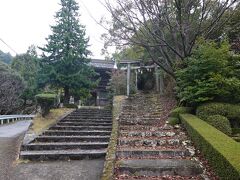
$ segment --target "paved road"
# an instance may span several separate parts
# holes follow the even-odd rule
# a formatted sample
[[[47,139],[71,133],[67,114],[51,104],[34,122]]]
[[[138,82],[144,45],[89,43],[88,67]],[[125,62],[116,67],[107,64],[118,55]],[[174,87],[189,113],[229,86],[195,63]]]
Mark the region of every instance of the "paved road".
[[[0,126],[0,138],[8,138],[15,137],[22,133],[26,131],[31,123],[31,120],[26,120],[24,121],[19,121],[11,124]]]
[[[24,133],[28,128],[31,123],[30,119],[29,121],[20,121],[13,123],[5,125],[0,126],[0,179],[3,180],[13,180],[10,176],[13,166],[13,164],[16,159],[18,155],[18,150],[20,146],[22,138]]]
[[[66,162],[68,161],[64,161],[42,162],[31,162],[24,164],[25,163],[20,164],[13,168],[10,179],[13,180],[100,180],[101,175],[103,170],[104,162],[103,158],[98,160],[90,160],[72,161]]]

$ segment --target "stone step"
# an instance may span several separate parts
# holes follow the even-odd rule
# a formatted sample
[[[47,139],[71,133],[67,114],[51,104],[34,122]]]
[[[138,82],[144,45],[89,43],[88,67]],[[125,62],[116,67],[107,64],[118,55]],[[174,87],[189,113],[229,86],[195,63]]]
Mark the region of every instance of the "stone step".
[[[153,120],[158,119],[156,120],[162,119],[158,116],[153,115],[145,116],[138,116],[138,114],[128,114],[130,115],[126,114],[121,114],[120,117],[120,119],[124,120],[128,120],[128,118],[135,117],[137,118],[135,119],[142,120]]]
[[[168,175],[173,176],[173,175],[184,176],[197,176],[203,172],[202,168],[199,165],[199,164],[193,161],[189,160],[185,160],[167,159],[162,159],[158,160],[154,159],[155,160],[149,159],[145,159],[143,160],[122,160],[117,162],[118,166],[118,171],[123,174],[131,175],[146,176],[164,176]]]
[[[131,148],[121,148],[121,151],[119,148],[116,153],[116,154],[118,158],[143,158],[144,156],[149,157],[157,157],[172,158],[183,157],[187,157],[191,155],[190,152],[184,149],[162,149],[164,150],[149,149]]]
[[[112,130],[112,126],[54,126],[49,129],[51,130],[79,130],[77,131],[82,130],[106,130],[110,131]]]
[[[177,134],[173,131],[165,130],[161,131],[129,131],[131,132],[127,131],[122,131],[120,132],[120,136],[127,137],[172,137],[176,135]]]
[[[119,128],[121,131],[156,131],[169,130],[174,129],[170,126],[167,127],[169,128],[165,128],[162,126],[146,126],[148,125],[142,126],[128,126],[120,125]]]
[[[105,119],[100,120],[88,119],[64,119],[59,122],[86,122],[101,123],[112,123],[112,120],[103,120]]]
[[[50,143],[33,143],[26,145],[22,146],[22,150],[25,151],[34,151],[39,150],[37,151],[48,150],[60,150],[77,149],[83,149],[81,150],[88,149],[103,149],[108,147],[108,143],[106,142],[61,142],[63,143],[55,142],[57,143],[52,142]]]
[[[111,123],[101,123],[87,122],[60,122],[56,124],[59,126],[110,126],[113,124]]]
[[[59,150],[41,151],[21,151],[20,154],[20,158],[22,159],[26,159],[34,161],[57,160],[69,160],[67,159],[74,160],[89,159],[104,158],[106,154],[106,149],[90,150],[79,150],[75,149],[77,150]]]
[[[112,119],[112,116],[105,117],[103,116],[68,116],[65,118],[63,119],[94,119],[92,120],[96,119],[95,120],[101,119],[110,120]]]
[[[151,147],[168,146],[180,146],[182,141],[179,139],[168,138],[162,137],[164,138],[155,138],[157,139],[149,138],[124,138],[118,139],[118,145],[123,146],[136,146]]]
[[[34,141],[35,142],[108,142],[110,138],[110,136],[41,136],[37,137]]]
[[[154,126],[158,125],[161,121],[159,120],[147,121],[149,120],[142,121],[142,120],[140,121],[134,120],[134,117],[133,120],[129,121],[120,121],[122,120],[118,121],[121,123],[118,123],[122,126]]]
[[[48,130],[44,132],[43,135],[48,136],[55,136],[53,135],[60,136],[87,136],[96,135],[100,136],[100,135],[102,136],[111,135],[111,131],[98,131],[100,130],[92,131],[76,131],[58,130],[60,131],[56,130]]]
[[[84,109],[79,109],[73,112],[75,113],[88,112],[96,112],[107,113],[111,113],[111,110],[103,109],[90,109],[82,108]]]
[[[92,112],[90,113],[98,113],[107,114],[111,114],[112,113],[111,110],[100,110],[96,109],[88,110],[84,109],[84,110],[79,109],[73,112],[73,114],[75,114],[88,113]]]

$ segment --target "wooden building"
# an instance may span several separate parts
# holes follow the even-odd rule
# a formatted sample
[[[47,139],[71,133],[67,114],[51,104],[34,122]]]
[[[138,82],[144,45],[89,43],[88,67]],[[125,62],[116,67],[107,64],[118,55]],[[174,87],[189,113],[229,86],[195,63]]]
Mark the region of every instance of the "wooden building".
[[[110,81],[111,77],[111,73],[112,71],[115,67],[115,62],[113,61],[109,61],[97,59],[92,59],[90,63],[91,66],[94,67],[95,71],[99,74],[97,78],[96,79],[100,78],[100,81],[97,88],[90,93],[92,93],[92,97],[90,101],[89,100],[89,105],[102,106],[108,105],[110,100],[109,97],[109,92],[107,89],[107,87]]]

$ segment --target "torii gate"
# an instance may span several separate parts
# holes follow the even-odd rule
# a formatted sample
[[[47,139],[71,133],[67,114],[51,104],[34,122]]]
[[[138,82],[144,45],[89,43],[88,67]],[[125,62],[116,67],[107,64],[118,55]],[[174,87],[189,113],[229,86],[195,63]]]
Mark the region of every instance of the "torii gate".
[[[127,96],[131,95],[130,94],[130,82],[131,74],[131,70],[135,70],[138,71],[138,70],[142,68],[149,69],[153,69],[155,70],[156,82],[156,91],[159,92],[161,93],[159,94],[163,94],[164,85],[163,81],[163,77],[161,73],[159,73],[158,68],[159,70],[159,66],[155,64],[154,65],[146,66],[140,66],[140,61],[125,60],[121,60],[119,64],[126,64],[127,66],[127,68],[121,68],[121,70],[127,70]],[[137,71],[136,73],[136,85],[137,87],[138,76]],[[135,64],[139,65],[138,66],[132,67],[131,66]]]

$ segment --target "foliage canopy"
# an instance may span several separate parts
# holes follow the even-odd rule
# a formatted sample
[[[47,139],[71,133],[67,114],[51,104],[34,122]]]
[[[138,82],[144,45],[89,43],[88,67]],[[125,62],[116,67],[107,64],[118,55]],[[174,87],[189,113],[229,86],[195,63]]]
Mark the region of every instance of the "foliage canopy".
[[[203,102],[215,100],[215,101],[234,102],[240,102],[240,73],[239,75],[240,67],[240,56],[233,55],[229,50],[230,48],[228,43],[226,41],[219,43],[209,41],[199,40],[197,47],[193,52],[192,56],[186,59],[186,63],[184,67],[176,72],[177,80],[177,88],[178,96],[181,102],[186,102],[192,105],[196,105]]]

